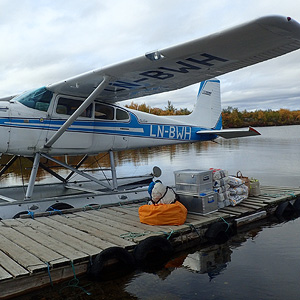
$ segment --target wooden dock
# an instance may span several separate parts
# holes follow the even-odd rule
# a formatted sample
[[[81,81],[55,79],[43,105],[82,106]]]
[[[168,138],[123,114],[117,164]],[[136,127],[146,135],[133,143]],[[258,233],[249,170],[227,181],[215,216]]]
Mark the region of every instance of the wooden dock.
[[[278,188],[265,186],[261,188],[262,195],[257,197],[250,197],[235,207],[226,207],[216,212],[205,215],[188,214],[186,224],[178,226],[152,226],[139,223],[138,207],[145,203],[136,203],[120,206],[101,207],[100,209],[87,209],[83,211],[66,212],[31,218],[23,218],[4,220],[0,221],[0,299],[6,299],[37,288],[81,274],[86,272],[90,259],[105,249],[116,246],[124,248],[130,251],[143,240],[150,236],[167,236],[175,251],[181,250],[206,241],[205,232],[210,225],[219,221],[240,226],[252,221],[266,217],[274,213],[279,204],[289,201],[293,204],[300,196],[300,188]]]

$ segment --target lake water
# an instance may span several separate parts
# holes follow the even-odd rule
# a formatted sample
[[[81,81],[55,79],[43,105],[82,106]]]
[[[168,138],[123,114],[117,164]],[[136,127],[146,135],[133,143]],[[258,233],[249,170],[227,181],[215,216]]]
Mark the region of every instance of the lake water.
[[[153,273],[136,272],[120,279],[106,282],[91,282],[83,276],[79,278],[79,283],[76,287],[63,283],[57,285],[53,288],[46,288],[15,299],[135,299],[144,300],[163,299],[167,300],[188,299],[218,299],[222,300],[231,299],[300,299],[299,283],[300,275],[300,240],[299,236],[300,218],[288,222],[280,223],[275,219],[264,221],[232,237],[226,244],[204,248],[194,249],[182,254],[164,268]],[[147,172],[151,172],[153,166],[157,165],[162,169],[163,173],[160,179],[167,185],[174,185],[174,178],[173,171],[187,168],[206,169],[213,167],[227,170],[233,175],[240,170],[244,176],[258,178],[263,185],[272,185],[296,187],[300,186],[300,126],[287,126],[281,127],[259,128],[263,136],[229,140],[218,140],[218,144],[210,142],[121,152],[116,155],[117,171],[119,175],[137,175]]]

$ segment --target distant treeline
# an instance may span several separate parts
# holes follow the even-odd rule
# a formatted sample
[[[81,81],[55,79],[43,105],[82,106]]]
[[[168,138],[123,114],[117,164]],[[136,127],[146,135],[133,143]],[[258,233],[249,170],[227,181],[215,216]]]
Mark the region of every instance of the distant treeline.
[[[164,108],[166,109],[157,108],[153,108],[148,105],[144,104],[146,103],[141,104],[137,104],[133,102],[132,101],[130,105],[124,105],[128,108],[144,112],[151,113],[151,114],[164,116],[169,115],[187,115],[191,113],[187,108],[181,109],[176,109],[171,102],[172,101],[168,101],[168,103],[167,107]]]
[[[287,109],[281,109],[276,111],[270,110],[257,110],[253,112],[243,111],[239,111],[238,108],[228,107],[222,111],[223,128],[235,128],[253,126],[259,127],[262,126],[270,126],[293,125],[300,125],[300,111],[291,111]],[[164,109],[158,108],[153,108],[145,104],[137,104],[132,101],[130,105],[126,105],[126,107],[137,110],[157,115],[187,115],[191,113],[187,108],[182,109],[176,109],[172,103],[169,100],[167,105]]]
[[[223,127],[226,128],[233,128],[242,127],[255,126],[259,127],[262,126],[270,126],[293,125],[300,125],[300,111],[291,111],[287,109],[280,109],[276,111],[270,110],[258,110],[251,112],[245,110],[241,112],[236,108],[228,107],[227,109],[223,109],[222,113]]]

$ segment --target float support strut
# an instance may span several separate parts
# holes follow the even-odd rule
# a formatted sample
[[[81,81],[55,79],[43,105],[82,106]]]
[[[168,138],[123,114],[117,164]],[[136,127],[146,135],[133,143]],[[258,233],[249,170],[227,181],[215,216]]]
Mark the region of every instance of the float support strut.
[[[115,164],[113,151],[111,150],[110,149],[109,153],[111,168],[112,177],[113,185],[113,189],[116,190],[117,190],[118,186],[117,182],[117,178]]]
[[[40,160],[40,153],[36,153],[35,156],[32,169],[30,176],[30,177],[27,189],[26,191],[25,200],[27,200],[31,199],[32,193],[33,195],[33,190],[35,182],[38,169]]]
[[[48,155],[44,153],[41,153],[41,156],[46,158],[68,169],[84,177],[101,185],[105,187],[106,188],[110,189],[112,188],[108,185],[102,182],[96,178],[84,172],[72,167],[71,166]]]

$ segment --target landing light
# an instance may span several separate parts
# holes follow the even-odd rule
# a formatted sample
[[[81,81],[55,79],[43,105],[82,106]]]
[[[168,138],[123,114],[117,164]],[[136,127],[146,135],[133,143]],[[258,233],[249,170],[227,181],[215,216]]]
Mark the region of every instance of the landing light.
[[[155,61],[163,58],[164,56],[158,51],[153,51],[155,52],[150,52],[145,54],[145,57],[152,61]]]

